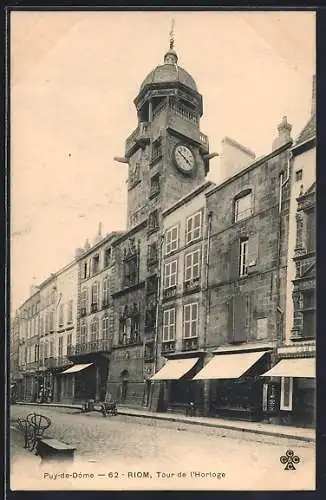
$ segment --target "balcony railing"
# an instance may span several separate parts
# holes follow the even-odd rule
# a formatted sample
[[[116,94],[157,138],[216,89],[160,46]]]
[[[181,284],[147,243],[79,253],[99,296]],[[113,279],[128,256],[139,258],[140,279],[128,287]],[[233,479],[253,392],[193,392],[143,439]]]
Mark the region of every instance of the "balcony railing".
[[[105,339],[99,339],[99,340],[82,343],[79,343],[74,346],[68,346],[67,351],[67,356],[73,356],[93,353],[106,352],[110,352],[112,348],[112,344],[111,340]]]
[[[141,146],[145,143],[150,141],[150,127],[148,123],[146,122],[141,122],[137,128],[127,139],[126,144],[126,151],[128,155],[133,154],[131,153],[139,147],[137,146]]]
[[[162,355],[174,352],[176,349],[176,341],[174,340],[172,341],[167,341],[162,343],[161,349],[161,353]]]
[[[183,289],[184,293],[187,293],[195,291],[199,289],[200,289],[200,277],[198,277],[191,280],[185,281],[184,284]]]
[[[182,350],[184,351],[188,351],[193,350],[198,348],[198,337],[194,337],[194,338],[183,339],[182,346]]]
[[[167,300],[168,299],[175,297],[177,293],[177,287],[175,284],[174,286],[167,288],[163,290],[163,299]]]
[[[66,366],[72,363],[71,362],[66,356],[61,356],[57,358],[55,358],[55,366],[59,368],[62,367]]]

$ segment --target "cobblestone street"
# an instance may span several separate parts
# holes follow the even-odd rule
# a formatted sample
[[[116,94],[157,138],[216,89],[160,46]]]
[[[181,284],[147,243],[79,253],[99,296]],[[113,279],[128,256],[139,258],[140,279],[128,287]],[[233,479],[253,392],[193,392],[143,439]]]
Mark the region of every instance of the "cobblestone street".
[[[59,408],[49,408],[13,406],[11,410],[12,446],[12,489],[22,489],[22,471],[26,472],[26,464],[31,464],[28,475],[28,489],[217,489],[314,489],[315,453],[314,446],[304,442],[221,429],[216,429],[121,415],[104,418],[99,413],[82,414],[78,411]],[[52,423],[47,435],[74,445],[77,449],[75,463],[68,471],[94,474],[94,478],[53,479],[43,475],[52,473],[52,467],[44,466],[41,473],[39,466],[39,458],[24,450],[21,433],[14,430],[15,422],[19,416],[25,416],[33,410],[51,417]],[[280,462],[280,456],[285,454],[287,449],[292,449],[301,459],[295,471],[284,471],[284,466]],[[206,478],[190,475],[195,471],[206,473]],[[142,472],[149,473],[149,477],[140,477]],[[177,474],[182,472],[187,475],[179,479]],[[218,473],[225,473],[224,477],[217,478]],[[167,478],[158,473],[171,474]],[[97,474],[107,474],[103,478]],[[108,473],[113,473],[113,477],[109,477]]]

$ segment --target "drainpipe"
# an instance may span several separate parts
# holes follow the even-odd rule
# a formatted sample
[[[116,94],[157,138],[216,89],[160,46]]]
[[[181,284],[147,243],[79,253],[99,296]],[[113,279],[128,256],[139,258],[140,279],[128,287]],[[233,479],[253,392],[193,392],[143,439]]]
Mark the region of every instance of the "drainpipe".
[[[285,312],[280,306],[280,282],[281,280],[280,275],[281,253],[282,220],[282,212],[283,190],[286,185],[289,181],[290,177],[290,171],[292,156],[292,152],[290,152],[288,156],[287,163],[287,170],[285,176],[283,171],[279,176],[279,189],[278,212],[278,224],[277,247],[276,277],[276,291],[277,295],[276,304],[276,323],[277,329],[280,324],[281,326],[280,331],[277,331],[276,340],[276,346],[283,342],[284,332],[283,330],[284,326],[284,316]]]

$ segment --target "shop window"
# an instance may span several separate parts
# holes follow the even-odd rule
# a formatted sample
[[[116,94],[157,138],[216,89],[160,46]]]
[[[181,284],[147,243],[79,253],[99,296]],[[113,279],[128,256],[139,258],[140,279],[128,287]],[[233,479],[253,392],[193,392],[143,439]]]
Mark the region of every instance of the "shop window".
[[[283,410],[291,411],[292,410],[293,398],[293,378],[291,377],[281,377],[281,392],[280,405],[280,409]]]
[[[167,289],[177,285],[177,260],[174,260],[170,262],[165,264],[164,279],[164,288]]]
[[[194,251],[185,255],[185,282],[197,280],[199,278],[200,274],[200,249],[198,249]]]
[[[238,222],[247,218],[251,216],[252,214],[252,194],[251,190],[249,190],[239,195],[234,201],[234,222]]]
[[[183,334],[185,339],[199,336],[198,335],[198,303],[191,303],[193,304],[188,304],[184,306],[183,329]]]
[[[163,342],[175,340],[175,330],[176,316],[176,312],[175,308],[172,308],[164,310],[163,315]]]
[[[165,246],[166,244],[165,251],[166,255],[167,255],[174,251],[178,249],[178,243],[179,237],[178,232],[179,234],[178,226],[174,226],[166,231],[165,240]]]
[[[194,241],[195,241],[201,237],[202,229],[202,214],[201,212],[197,212],[197,213],[187,218],[186,223],[186,243],[188,244]]]

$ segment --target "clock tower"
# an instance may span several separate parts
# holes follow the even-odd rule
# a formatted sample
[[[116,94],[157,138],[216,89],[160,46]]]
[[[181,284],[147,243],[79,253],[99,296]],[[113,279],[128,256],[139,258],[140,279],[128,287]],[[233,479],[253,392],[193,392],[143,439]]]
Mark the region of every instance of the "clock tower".
[[[178,64],[178,56],[174,49],[174,41],[172,37],[169,48],[164,57],[164,64],[158,66],[150,72],[143,82],[134,103],[137,111],[138,125],[126,141],[124,162],[128,163],[128,230],[147,219],[149,224],[159,224],[160,213],[191,191],[204,181],[209,169],[209,146],[207,136],[200,131],[200,119],[203,112],[202,97],[192,76]]]

